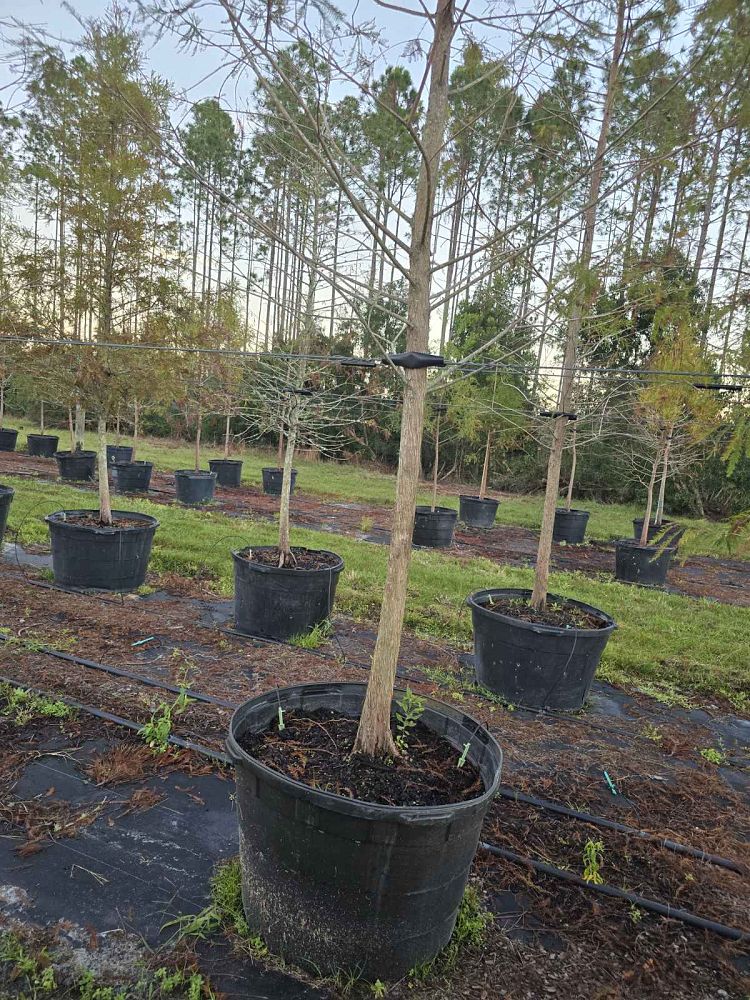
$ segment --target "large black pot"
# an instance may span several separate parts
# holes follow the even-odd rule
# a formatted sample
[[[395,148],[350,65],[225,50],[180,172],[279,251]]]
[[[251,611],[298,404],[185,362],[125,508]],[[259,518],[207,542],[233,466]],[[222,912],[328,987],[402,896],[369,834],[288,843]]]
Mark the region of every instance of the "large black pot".
[[[676,550],[675,546],[666,543],[642,546],[634,539],[620,539],[615,542],[615,577],[618,581],[653,587],[661,587],[665,586],[672,558]]]
[[[603,651],[616,625],[612,618],[598,609],[577,601],[549,595],[548,601],[579,608],[599,617],[606,626],[599,629],[566,628],[526,622],[512,616],[493,612],[487,606],[492,599],[529,600],[532,591],[516,589],[491,589],[475,592],[466,600],[472,611],[476,673],[478,682],[512,703],[536,709],[575,710],[583,707]]]
[[[107,464],[111,466],[117,463],[126,463],[132,461],[133,451],[133,446],[115,445],[106,445],[107,460]]]
[[[5,532],[10,506],[12,502],[14,494],[14,490],[10,487],[0,486],[0,544]]]
[[[241,483],[242,466],[243,464],[242,460],[220,459],[209,460],[210,471],[216,473],[218,484],[224,487],[239,487]]]
[[[280,568],[249,561],[238,551],[232,551],[235,573],[235,628],[244,633],[282,640],[308,632],[316,625],[328,619],[331,615],[339,576],[345,564],[339,556],[335,565],[319,569]],[[254,551],[272,548],[255,546]]]
[[[659,526],[652,521],[648,524],[647,541],[650,542],[659,537],[674,534],[679,530],[679,526],[674,522],[664,518]],[[634,539],[639,542],[644,522],[643,518],[633,519]]]
[[[414,545],[430,547],[449,547],[452,543],[455,526],[458,514],[454,509],[443,507],[436,507],[434,511],[428,506],[416,506],[412,541]]]
[[[27,444],[28,454],[31,456],[51,458],[55,456],[59,441],[59,437],[54,435],[36,434],[27,434]]]
[[[459,519],[470,527],[479,528],[491,528],[494,524],[499,501],[491,498],[481,499],[477,496],[459,495]]]
[[[125,493],[148,492],[153,466],[150,462],[139,461],[133,462],[126,462],[115,462],[112,466],[112,475],[114,488],[117,493]]]
[[[312,788],[258,762],[238,745],[244,733],[263,731],[278,717],[279,708],[311,712],[324,707],[355,717],[361,712],[366,685],[353,683],[299,685],[268,692],[241,705],[233,715],[226,747],[235,762],[243,903],[249,927],[276,953],[293,963],[326,974],[351,971],[368,980],[396,980],[435,955],[450,939],[478,842],[482,821],[499,785],[503,753],[490,733],[463,711],[428,699],[420,722],[444,736],[455,748],[457,758],[468,742],[468,759],[480,769],[485,791],[475,799],[437,807],[396,807],[368,803]]]
[[[72,452],[58,451],[54,456],[57,462],[60,478],[64,480],[78,481],[94,479],[97,457],[95,452],[79,450]]]
[[[583,544],[587,525],[590,515],[588,511],[572,509],[558,508],[555,513],[553,532],[553,540],[557,542],[565,542],[569,544]]]
[[[18,434],[18,430],[12,429],[2,429],[0,432],[0,451],[14,451],[16,447],[16,442]]]
[[[216,473],[204,471],[186,470],[175,470],[176,495],[179,502],[188,505],[195,505],[207,503],[213,498],[216,480]]]
[[[282,490],[283,474],[283,469],[277,468],[262,468],[262,477],[263,489],[266,494],[273,495],[280,495]],[[291,488],[290,493],[294,491],[297,474],[297,470],[293,469],[291,473]]]
[[[97,510],[80,511],[59,511],[46,517],[50,534],[54,580],[61,586],[101,589],[111,591],[131,591],[144,583],[154,534],[159,523],[156,518],[144,514],[113,510],[113,518],[124,517],[139,523],[125,527],[107,527],[85,525],[69,520],[70,515],[83,514],[99,515]]]

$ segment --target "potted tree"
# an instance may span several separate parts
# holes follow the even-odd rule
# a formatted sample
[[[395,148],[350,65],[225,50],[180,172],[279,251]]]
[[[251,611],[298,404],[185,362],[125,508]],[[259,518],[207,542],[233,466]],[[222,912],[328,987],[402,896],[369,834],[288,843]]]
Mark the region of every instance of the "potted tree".
[[[589,517],[589,511],[572,508],[573,489],[577,464],[577,414],[570,414],[568,419],[573,423],[570,448],[571,454],[571,465],[566,493],[566,500],[565,507],[556,509],[553,530],[553,540],[559,542],[563,541],[569,544],[580,544],[584,542],[586,529]]]
[[[27,445],[29,456],[51,458],[55,455],[59,441],[59,436],[45,433],[45,404],[43,398],[39,404],[39,434],[33,434],[31,433],[27,434]]]
[[[216,396],[219,411],[224,417],[223,454],[221,458],[209,460],[209,469],[216,474],[218,485],[233,488],[241,486],[243,460],[230,458],[231,432],[232,421],[241,411],[242,370],[234,358],[229,357],[229,363],[223,364],[221,370],[217,370],[219,385]]]
[[[18,353],[17,344],[3,343],[0,353],[0,451],[15,451],[18,433],[17,429],[7,428],[4,424],[7,392],[16,370],[16,364]]]
[[[630,26],[626,26],[627,0],[618,0],[611,51],[608,55],[608,73],[596,149],[590,161],[579,257],[568,307],[569,311],[548,462],[544,504],[532,590],[497,588],[478,591],[466,598],[472,612],[476,674],[479,682],[511,702],[536,708],[575,710],[583,706],[603,651],[615,626],[613,619],[603,611],[581,602],[548,593],[555,514],[558,502],[562,458],[572,405],[581,329],[596,294],[596,277],[592,269],[597,210],[612,112],[619,87],[619,77]]]
[[[278,546],[248,546],[232,553],[235,567],[235,624],[240,631],[280,639],[308,632],[331,616],[339,575],[344,567],[343,560],[333,552],[292,547],[290,532],[290,507],[295,449],[300,444],[328,451],[340,437],[345,423],[337,396],[326,391],[326,371],[322,368],[313,370],[305,360],[260,359],[250,372],[248,397],[244,410],[249,434],[261,436],[278,421],[286,427],[286,444],[280,496]]]
[[[692,377],[650,376],[638,393],[633,409],[633,420],[636,430],[632,459],[636,471],[645,467],[646,502],[644,517],[634,519],[634,539],[618,539],[615,544],[615,578],[623,582],[659,587],[664,586],[681,532],[679,526],[664,517],[666,487],[670,473],[687,466],[694,460],[696,452],[719,425],[721,402],[714,393],[704,391],[695,385]],[[707,360],[698,340],[695,319],[690,310],[672,304],[669,309],[656,312],[655,325],[659,340],[648,366],[652,372],[699,371],[706,366]]]
[[[67,409],[71,450],[57,450],[54,455],[61,480],[69,481],[89,481],[95,478],[97,452],[84,449],[85,410],[81,404],[83,388],[87,382],[86,361],[81,350],[61,345],[55,348],[46,366],[37,369],[40,387],[46,398]]]
[[[130,591],[144,583],[154,534],[159,522],[152,516],[129,511],[112,510],[109,487],[107,455],[107,419],[117,405],[121,405],[127,393],[130,374],[115,351],[92,347],[80,352],[86,355],[84,363],[76,365],[78,395],[96,413],[99,509],[60,510],[45,517],[49,529],[55,582],[63,586],[101,589],[111,591]]]
[[[11,487],[0,485],[0,545],[2,542],[7,524],[7,522],[10,508],[15,492]]]
[[[436,403],[432,405],[435,418],[435,424],[432,499],[431,506],[416,506],[412,544],[429,547],[448,547],[452,544],[457,514],[454,509],[437,505],[437,494],[440,448],[440,432],[441,420],[448,408],[445,403]]]

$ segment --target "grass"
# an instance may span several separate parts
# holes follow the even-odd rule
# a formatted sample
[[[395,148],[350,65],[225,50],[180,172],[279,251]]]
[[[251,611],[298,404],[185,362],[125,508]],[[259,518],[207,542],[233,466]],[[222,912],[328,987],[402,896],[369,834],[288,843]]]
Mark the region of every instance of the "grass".
[[[349,464],[326,461],[311,462],[299,460],[294,462],[299,471],[298,486],[302,492],[341,500],[392,506],[395,492],[395,475],[378,472]],[[632,536],[632,519],[643,516],[643,510],[635,505],[608,504],[588,500],[580,502],[590,513],[588,537],[603,540]],[[167,439],[144,438],[139,441],[137,459],[154,462],[155,468],[165,471],[194,467],[194,452],[189,442],[178,442]],[[693,554],[728,554],[725,540],[727,524],[680,517],[679,521],[689,529],[682,546],[682,552]],[[537,529],[540,523],[543,499],[541,495],[506,497],[498,507],[497,523]],[[262,467],[276,464],[276,458],[240,447],[232,456],[243,460],[242,483],[260,486]],[[38,428],[16,420],[13,425],[19,428],[18,449],[25,450],[27,432],[36,433]],[[209,458],[221,457],[222,447],[208,444],[202,448],[202,465],[207,469]],[[440,495],[439,505],[458,509],[458,496]],[[69,447],[68,431],[58,429],[62,447]],[[426,490],[418,498],[419,504],[431,503],[431,493]],[[87,433],[86,446],[92,449],[96,446],[94,433]],[[365,515],[362,531],[370,530],[373,520]],[[121,443],[128,444],[131,439],[123,437]]]
[[[742,712],[750,708],[750,687],[747,668],[747,635],[750,631],[750,609],[672,595],[575,573],[552,573],[550,593],[580,599],[612,614],[619,626],[606,648],[598,676],[617,684],[635,686],[667,703],[689,705],[697,699],[722,694]],[[151,514],[159,519],[151,561],[152,570],[208,580],[219,594],[232,594],[233,572],[230,548],[276,543],[276,528],[268,522],[232,518],[206,510],[194,510],[128,499],[128,508]],[[413,552],[405,624],[418,635],[469,647],[472,638],[471,619],[464,600],[472,591],[492,587],[531,588],[533,570],[500,565],[483,558],[463,560],[442,552],[421,550]],[[337,610],[365,622],[377,621],[388,555],[385,547],[330,533],[294,528],[293,543],[313,548],[334,549],[346,561],[337,592]],[[94,500],[91,492],[67,486],[8,477],[3,481],[17,489],[9,518],[10,531],[17,530],[22,544],[49,542],[43,516],[59,508],[89,508]]]

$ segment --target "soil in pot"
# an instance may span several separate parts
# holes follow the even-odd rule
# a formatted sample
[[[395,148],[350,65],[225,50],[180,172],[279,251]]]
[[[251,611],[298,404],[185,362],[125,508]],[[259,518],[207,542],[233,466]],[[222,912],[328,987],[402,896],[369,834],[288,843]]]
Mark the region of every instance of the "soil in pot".
[[[556,509],[553,531],[553,540],[557,542],[565,542],[569,544],[580,544],[584,543],[586,528],[590,516],[589,511],[563,508]]]
[[[112,475],[115,491],[121,493],[145,492],[149,490],[153,464],[149,462],[138,461],[121,463],[117,462],[112,465]]]
[[[510,589],[493,589],[474,593],[466,600],[472,611],[476,671],[478,682],[512,703],[528,707],[561,710],[577,710],[583,706],[603,651],[616,624],[609,616],[595,607],[550,594],[544,611],[536,611],[529,605],[530,591]]]
[[[478,496],[463,495],[459,496],[459,519],[470,527],[479,528],[491,528],[494,524],[499,501],[489,498],[480,499]]]
[[[127,463],[132,461],[133,451],[133,446],[115,445],[106,445],[107,457],[107,464],[112,465],[117,462]]]
[[[280,495],[282,490],[283,474],[283,469],[279,468],[262,468],[262,477],[263,489],[266,494],[273,495]],[[291,492],[293,492],[295,487],[297,475],[297,470],[293,469],[291,473]]]
[[[402,763],[373,762],[373,772],[359,771],[360,765],[349,757],[365,691],[364,684],[307,684],[267,692],[240,706],[233,716],[226,748],[235,762],[244,906],[249,925],[275,953],[321,974],[355,970],[363,979],[393,981],[436,954],[450,940],[486,811],[499,783],[502,755],[492,735],[462,710],[427,699],[419,723],[433,734]],[[445,799],[439,777],[428,773],[435,761],[449,762],[446,789],[457,780],[460,800],[432,806],[393,805],[350,797],[346,789],[365,790],[393,801],[415,795]],[[294,760],[294,738],[282,741],[278,729],[279,708],[303,744]],[[298,769],[312,766],[331,788],[313,787]],[[412,767],[418,792],[407,787],[407,767]],[[466,775],[456,766],[467,742]],[[250,746],[264,759],[257,759],[243,747]]]
[[[54,456],[57,462],[60,478],[64,480],[79,481],[94,480],[96,465],[96,452],[83,450],[71,452],[58,451]]]
[[[27,447],[29,456],[53,458],[57,450],[59,440],[58,436],[53,435],[31,434],[27,434]]]
[[[0,486],[0,542],[1,544],[6,528],[9,511],[14,495],[14,490],[10,487]]]
[[[235,569],[235,627],[243,633],[282,640],[303,634],[331,617],[339,575],[343,568],[343,560],[333,552],[293,547],[291,551],[296,563],[290,567],[279,568],[279,551],[276,546],[251,547],[232,553]]]
[[[242,466],[243,464],[242,460],[220,459],[209,460],[209,467],[212,472],[216,473],[217,477],[217,483],[224,487],[235,488],[241,485]]]
[[[634,539],[620,539],[615,542],[615,577],[618,581],[652,587],[662,587],[666,585],[668,572],[676,549],[674,545],[660,544],[642,546]]]
[[[18,434],[18,430],[12,429],[2,429],[0,432],[0,451],[14,451],[16,447],[16,442]]]
[[[433,510],[430,506],[417,506],[416,510],[412,541],[414,545],[429,547],[448,547],[452,544],[454,531],[458,513],[451,508],[437,507]]]
[[[464,801],[481,794],[484,789],[479,769],[469,762],[457,768],[459,755],[451,744],[420,722],[408,733],[408,753],[395,759],[381,760],[351,753],[359,721],[331,709],[321,708],[307,714],[296,711],[283,713],[284,729],[280,731],[277,720],[265,732],[248,734],[239,743],[246,752],[262,763],[290,777],[321,790],[363,801],[393,806],[432,806]],[[398,735],[394,724],[394,738]]]
[[[54,578],[57,585],[118,591],[128,591],[138,588],[145,580],[154,534],[159,522],[149,515],[117,510],[112,511],[113,525],[102,525],[98,510],[58,511],[45,518],[50,534]]]
[[[175,476],[176,496],[178,501],[187,505],[195,505],[209,502],[214,496],[216,473],[212,472],[189,470],[175,470]]]

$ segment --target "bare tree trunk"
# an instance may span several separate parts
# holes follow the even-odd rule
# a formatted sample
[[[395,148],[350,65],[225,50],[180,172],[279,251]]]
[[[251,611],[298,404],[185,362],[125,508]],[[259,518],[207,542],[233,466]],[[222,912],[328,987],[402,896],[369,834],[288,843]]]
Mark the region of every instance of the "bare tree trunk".
[[[598,201],[611,116],[616,96],[618,74],[625,41],[625,13],[628,0],[618,0],[616,27],[606,93],[596,151],[592,166],[584,219],[584,232],[579,264],[580,272],[587,276],[591,263]],[[560,474],[567,420],[565,416],[557,416],[555,423],[548,463],[546,487],[533,590],[530,604],[538,611],[545,607],[548,589],[555,514],[560,483]],[[567,411],[571,401],[574,382],[578,339],[586,307],[594,290],[593,282],[586,280],[577,289],[568,326],[560,385],[558,411]]]
[[[354,748],[355,753],[396,755],[397,751],[390,729],[390,713],[406,603],[408,576],[419,474],[427,379],[427,369],[406,369],[395,502],[387,572],[377,637],[366,695]],[[454,0],[437,0],[430,60],[431,69],[428,105],[422,137],[423,158],[418,179],[411,233],[409,289],[407,315],[406,350],[428,353],[430,316],[430,251],[437,181],[447,115],[450,48],[454,32]]]
[[[639,546],[646,546],[648,542],[648,532],[651,519],[651,515],[653,503],[653,493],[658,469],[662,456],[662,448],[660,444],[656,455],[652,464],[652,468],[647,491],[647,499],[644,520],[639,541]]]
[[[566,509],[569,513],[571,508],[577,461],[577,427],[574,425],[571,444],[572,450],[571,467],[566,499]]]
[[[139,435],[139,402],[135,398],[134,402],[133,441],[132,460],[136,461],[137,450]]]
[[[491,442],[492,432],[488,430],[486,441],[483,469],[479,493],[479,499],[484,500],[486,495],[491,451]]]
[[[279,537],[278,541],[279,555],[279,567],[293,564],[294,560],[291,551],[290,528],[290,504],[293,462],[299,421],[299,414],[297,405],[292,405],[286,438],[286,450],[284,460],[279,515]]]
[[[44,435],[45,427],[45,415],[44,400],[40,400],[40,434]]]
[[[78,451],[84,449],[85,439],[85,411],[79,402],[75,403],[75,417],[74,450]]]
[[[110,526],[112,522],[112,518],[107,459],[107,429],[105,417],[100,415],[97,423],[98,437],[98,480],[99,502],[99,519],[102,524]]]
[[[277,453],[277,467],[282,469],[284,458],[284,429],[282,425],[279,430]]]
[[[231,413],[229,410],[226,415],[224,445],[224,459],[229,459],[230,426],[231,422]]]
[[[653,522],[660,527],[663,521],[666,485],[668,477],[670,452],[673,438],[674,429],[670,427],[664,446],[662,464],[662,471],[657,501],[656,512]]]
[[[75,451],[75,444],[76,440],[75,436],[73,416],[73,412],[71,407],[68,407],[68,418],[70,441],[70,447],[71,453]]]
[[[434,512],[436,508],[437,502],[438,475],[439,459],[440,427],[441,416],[438,412],[436,420],[435,447],[433,471],[433,479],[432,502],[431,510]]]
[[[195,471],[200,471],[201,444],[202,422],[202,408],[200,403],[197,408],[196,421],[196,429],[194,447]]]

